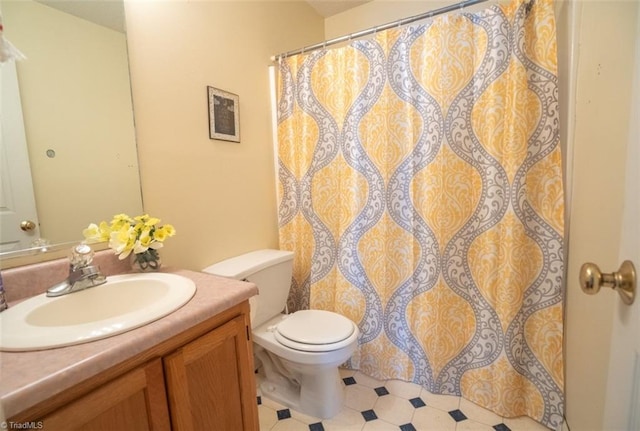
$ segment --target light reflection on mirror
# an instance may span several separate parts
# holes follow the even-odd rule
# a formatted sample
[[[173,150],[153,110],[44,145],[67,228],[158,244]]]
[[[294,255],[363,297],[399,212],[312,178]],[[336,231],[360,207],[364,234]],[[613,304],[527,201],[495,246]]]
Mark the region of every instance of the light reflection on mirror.
[[[82,231],[90,222],[109,221],[114,214],[125,212],[134,215],[143,213],[129,77],[123,5],[116,1],[63,1],[1,0],[0,5],[4,27],[4,36],[26,55],[27,59],[16,63],[17,74],[27,147],[40,230],[38,235],[27,233],[27,249],[39,236],[54,244],[82,240]],[[120,22],[120,31],[68,13],[60,9],[72,10],[75,14],[85,16],[94,13],[99,17],[115,16]],[[3,145],[17,145],[5,138],[3,123]],[[4,253],[2,259],[11,255]]]

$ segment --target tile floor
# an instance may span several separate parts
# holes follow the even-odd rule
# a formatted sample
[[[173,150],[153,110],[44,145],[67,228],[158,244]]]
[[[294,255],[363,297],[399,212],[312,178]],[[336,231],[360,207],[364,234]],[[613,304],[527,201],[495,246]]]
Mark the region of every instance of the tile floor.
[[[342,411],[332,419],[322,420],[301,414],[262,396],[258,387],[258,406],[261,431],[387,431],[394,430],[409,431],[549,431],[549,429],[526,417],[514,419],[504,418],[459,397],[438,395],[433,395],[416,384],[395,380],[379,381],[356,371],[340,369],[345,387],[345,402]]]

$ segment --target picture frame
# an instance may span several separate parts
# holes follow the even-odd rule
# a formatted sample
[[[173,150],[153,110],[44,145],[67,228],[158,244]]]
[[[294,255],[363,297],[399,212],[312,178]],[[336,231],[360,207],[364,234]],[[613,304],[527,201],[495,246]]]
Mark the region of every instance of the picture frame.
[[[239,107],[239,96],[234,94],[211,86],[207,86],[209,113],[209,135],[210,139],[229,141],[240,143]]]

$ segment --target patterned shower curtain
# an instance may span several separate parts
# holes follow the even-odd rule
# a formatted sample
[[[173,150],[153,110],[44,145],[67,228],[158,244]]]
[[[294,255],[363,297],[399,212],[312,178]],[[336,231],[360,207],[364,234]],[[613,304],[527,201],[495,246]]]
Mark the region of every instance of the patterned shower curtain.
[[[392,29],[338,48],[319,50],[280,60],[278,80],[278,188],[280,247],[295,252],[294,277],[289,303],[291,310],[311,308],[336,311],[357,322],[361,331],[359,347],[349,365],[379,379],[401,379],[418,383],[433,393],[458,395],[505,416],[527,415],[553,428],[562,421],[563,407],[563,240],[564,206],[558,116],[557,59],[553,6],[551,0],[519,1],[490,7],[480,12],[445,15],[424,24]]]

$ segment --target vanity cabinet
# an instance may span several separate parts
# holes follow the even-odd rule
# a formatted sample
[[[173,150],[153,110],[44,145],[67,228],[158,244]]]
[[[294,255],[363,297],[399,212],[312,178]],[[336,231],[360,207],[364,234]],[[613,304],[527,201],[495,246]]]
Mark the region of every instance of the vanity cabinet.
[[[98,431],[131,430],[150,431],[169,430],[169,414],[166,402],[162,363],[159,358],[145,365],[135,369],[50,414],[46,415],[34,424],[34,428],[41,428],[45,430],[87,430]]]
[[[177,350],[164,358],[166,380],[173,430],[180,431],[218,430],[222,431],[258,429],[258,425],[255,421],[255,416],[243,411],[247,405],[257,409],[254,379],[245,373],[253,374],[253,368],[250,359],[247,342],[248,334],[243,320],[239,317]]]
[[[114,430],[147,431],[200,431],[231,430],[259,431],[259,424],[257,410],[252,344],[248,314],[249,308],[245,301],[123,363],[63,392],[57,396],[9,419],[17,424],[29,422],[31,427],[47,430],[110,431]]]

